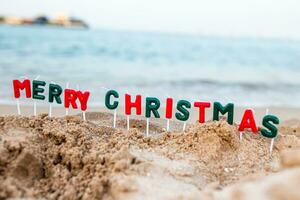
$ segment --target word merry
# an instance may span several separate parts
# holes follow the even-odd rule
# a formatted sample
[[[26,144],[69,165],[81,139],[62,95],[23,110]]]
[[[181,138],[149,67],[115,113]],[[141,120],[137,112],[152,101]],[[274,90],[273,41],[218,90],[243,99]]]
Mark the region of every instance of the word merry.
[[[61,86],[57,84],[50,83],[48,86],[48,102],[51,103],[55,102],[58,104],[62,104],[62,99],[61,97],[63,94],[64,98],[64,107],[69,109],[70,105],[73,109],[78,109],[78,102],[80,105],[80,109],[83,111],[87,110],[87,105],[90,94],[90,92],[88,91],[83,92],[79,90],[69,89],[67,88],[63,90]],[[38,100],[44,100],[46,99],[45,92],[46,83],[45,81],[37,80],[30,81],[29,79],[26,79],[22,81],[18,80],[13,80],[14,98],[19,99],[21,95],[21,91],[25,89],[25,94],[26,98],[30,98]]]
[[[279,125],[279,120],[276,116],[272,115],[265,115],[262,120],[262,124],[264,127],[259,130],[256,123],[252,109],[246,109],[243,114],[243,116],[238,129],[241,133],[247,129],[250,129],[253,133],[257,134],[259,131],[264,137],[273,138],[277,137],[278,130],[275,125]],[[190,116],[190,109],[194,108],[198,109],[199,113],[198,119],[199,123],[205,123],[205,113],[206,109],[211,107],[211,102],[204,102],[196,101],[192,103],[186,100],[179,100],[176,104],[175,118],[180,121],[187,121]],[[234,120],[234,103],[229,103],[224,106],[218,102],[213,102],[213,120],[219,121],[221,115],[227,115],[227,122],[233,126]],[[128,116],[132,114],[132,109],[134,108],[136,112],[135,113],[137,116],[142,114],[142,95],[136,95],[133,102],[131,94],[125,94],[125,114]],[[145,116],[148,120],[152,115],[156,118],[160,118],[162,116],[160,114],[161,104],[159,99],[155,97],[146,97],[145,104]],[[109,90],[105,96],[105,105],[108,109],[112,110],[116,110],[119,104],[119,93],[114,90]],[[173,118],[173,106],[174,102],[173,98],[167,98],[165,106],[165,118],[169,120]],[[114,99],[112,102],[112,97]]]

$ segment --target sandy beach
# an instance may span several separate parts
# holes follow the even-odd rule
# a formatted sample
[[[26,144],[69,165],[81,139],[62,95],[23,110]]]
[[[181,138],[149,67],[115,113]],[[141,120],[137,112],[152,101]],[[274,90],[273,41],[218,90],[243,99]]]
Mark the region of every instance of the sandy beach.
[[[86,114],[87,121],[83,121],[79,112],[70,111],[71,116],[64,117],[65,110],[61,108],[53,108],[54,118],[48,118],[48,107],[38,108],[38,116],[32,117],[32,106],[22,106],[22,116],[16,116],[16,106],[1,105],[0,109],[2,117],[0,117],[0,199],[12,198],[17,199],[169,199],[202,199],[207,200],[232,199],[236,200],[245,199],[300,199],[300,193],[298,189],[300,172],[300,124],[299,117],[300,109],[286,108],[269,108],[269,112],[276,115],[281,119],[280,132],[275,140],[272,155],[269,150],[271,140],[250,132],[245,132],[241,142],[236,125],[230,125],[222,120],[218,122],[209,121],[204,124],[197,123],[196,113],[192,114],[192,119],[189,123],[185,132],[182,132],[182,123],[171,121],[171,132],[165,132],[165,120],[151,119],[150,124],[150,137],[145,137],[145,119],[141,117],[130,119],[131,129],[126,131],[126,121],[120,108],[116,129],[112,128],[112,114],[104,108],[89,108]],[[257,117],[261,117],[265,112],[265,108],[254,108]],[[243,108],[237,108],[236,121],[240,118]],[[208,110],[207,120],[211,117]]]
[[[185,1],[135,0],[113,1],[82,0],[72,1],[1,0],[0,13],[0,200],[300,200],[300,30],[298,26],[300,1],[247,0],[243,1]]]

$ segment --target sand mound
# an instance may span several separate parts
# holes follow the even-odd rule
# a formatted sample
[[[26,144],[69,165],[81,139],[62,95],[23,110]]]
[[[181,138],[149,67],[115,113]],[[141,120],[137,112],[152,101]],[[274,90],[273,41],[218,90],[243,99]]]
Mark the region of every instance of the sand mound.
[[[199,173],[201,176],[206,178],[206,183],[217,182],[223,186],[231,183],[242,178],[248,178],[248,176],[259,173],[266,173],[277,170],[277,166],[275,166],[269,154],[269,142],[260,136],[252,133],[245,133],[241,142],[239,139],[239,134],[237,127],[229,125],[224,120],[219,122],[210,122],[201,125],[197,123],[191,126],[185,133],[177,134],[170,133],[164,134],[162,138],[152,139],[156,142],[154,146],[158,147],[158,144],[165,148],[165,153],[169,158],[180,159],[180,152],[194,156],[196,160],[194,161],[199,167]],[[278,158],[278,152],[273,152],[273,159]],[[182,159],[186,159],[183,154]]]
[[[0,199],[12,198],[55,199],[141,199],[145,198],[154,199],[198,199],[200,195],[205,199],[213,199],[223,191],[223,187],[241,182],[257,181],[261,177],[281,170],[279,159],[281,150],[296,148],[300,147],[299,139],[294,135],[278,136],[272,158],[270,158],[268,147],[270,141],[252,133],[245,133],[242,141],[239,140],[239,134],[236,127],[229,125],[224,121],[190,125],[185,133],[166,133],[157,125],[152,129],[159,133],[152,137],[144,137],[144,122],[140,120],[132,121],[133,128],[129,131],[124,130],[125,125],[116,130],[109,126],[111,119],[110,115],[93,113],[87,115],[91,121],[83,122],[79,116],[73,116],[61,118],[48,118],[46,114],[35,117],[17,117],[13,116],[0,118]],[[284,163],[291,163],[291,159],[286,157]],[[291,164],[297,167],[299,162]],[[291,136],[288,140],[285,136]]]
[[[125,145],[117,145],[118,142],[110,140],[112,134],[120,134],[114,130],[96,126],[94,124],[82,122],[79,117],[69,117],[62,119],[50,119],[43,115],[36,118],[21,118],[11,117],[1,118],[2,123],[1,130],[1,157],[0,164],[1,174],[0,198],[13,197],[43,197],[51,199],[63,198],[83,198],[87,199],[96,198],[102,198],[107,192],[110,183],[108,179],[110,173],[126,170],[130,165],[134,165],[139,162],[131,155]]]

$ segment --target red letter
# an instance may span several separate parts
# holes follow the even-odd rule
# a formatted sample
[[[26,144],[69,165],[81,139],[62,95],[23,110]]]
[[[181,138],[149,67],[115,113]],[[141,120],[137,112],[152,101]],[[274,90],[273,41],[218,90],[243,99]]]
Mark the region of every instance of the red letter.
[[[31,80],[27,79],[22,82],[21,82],[18,80],[13,80],[13,82],[14,94],[15,98],[20,98],[20,90],[26,89],[25,90],[26,94],[26,98],[30,98],[31,96],[31,90],[30,81]]]
[[[136,95],[136,100],[135,102],[131,102],[131,96],[129,94],[125,94],[125,114],[127,115],[131,115],[131,111],[132,107],[135,107],[136,109],[136,113],[137,115],[141,115],[141,95]]]
[[[255,120],[253,114],[252,110],[248,109],[246,109],[243,116],[242,120],[239,127],[239,131],[241,132],[245,130],[247,128],[251,129],[253,133],[257,133],[258,131]]]
[[[80,102],[81,106],[81,110],[84,111],[87,109],[87,102],[90,95],[90,92],[87,91],[83,93],[81,91],[77,91],[77,96]]]
[[[166,101],[166,113],[165,117],[168,119],[171,119],[172,118],[173,104],[173,99],[171,98],[167,98]]]
[[[64,99],[65,101],[65,108],[69,108],[70,106],[70,102],[72,106],[75,110],[76,109],[78,108],[76,102],[77,96],[77,92],[75,90],[69,89],[65,89]]]
[[[210,107],[211,106],[210,102],[194,102],[194,107],[198,107],[199,109],[199,123],[204,123],[205,121],[205,109]]]

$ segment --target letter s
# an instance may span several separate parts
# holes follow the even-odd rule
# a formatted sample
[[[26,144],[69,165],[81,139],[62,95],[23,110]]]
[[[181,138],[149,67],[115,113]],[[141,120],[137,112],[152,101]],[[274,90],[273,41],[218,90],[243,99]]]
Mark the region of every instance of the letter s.
[[[277,136],[278,130],[278,129],[274,124],[278,125],[279,124],[279,120],[276,116],[272,115],[268,115],[264,116],[262,124],[263,124],[263,125],[266,129],[262,128],[261,133],[264,137],[271,138],[275,138]],[[267,128],[269,130],[266,130]]]

